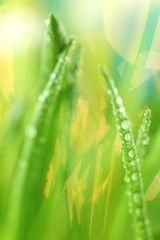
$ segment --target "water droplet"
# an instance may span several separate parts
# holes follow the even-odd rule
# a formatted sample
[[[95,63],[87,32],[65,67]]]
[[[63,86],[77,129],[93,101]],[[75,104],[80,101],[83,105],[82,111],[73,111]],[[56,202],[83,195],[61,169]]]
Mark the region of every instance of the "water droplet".
[[[125,139],[126,141],[130,141],[131,139],[131,134],[129,132],[125,134]]]
[[[133,158],[135,154],[134,150],[132,149],[131,149],[128,154],[130,158]]]
[[[34,126],[30,126],[27,130],[27,133],[30,138],[35,138],[37,134],[37,130]]]
[[[127,174],[124,178],[124,181],[127,183],[131,182],[130,181],[129,175],[128,177]]]
[[[40,102],[44,102],[45,101],[45,97],[42,93],[42,95],[40,95],[39,100]]]
[[[143,140],[142,144],[144,145],[148,145],[150,141],[150,139],[151,138],[147,137]]]
[[[137,165],[136,164],[136,161],[131,161],[130,165],[131,164],[133,166]]]
[[[122,121],[121,126],[124,130],[127,130],[129,127],[129,121],[126,119]]]
[[[136,217],[137,216],[139,217],[142,216],[142,209],[138,208],[135,210]]]
[[[133,196],[133,200],[135,203],[139,203],[141,201],[141,197],[139,193],[135,193]]]
[[[115,87],[114,90],[113,90],[115,95],[119,94],[118,93],[118,91]]]
[[[111,90],[108,89],[107,91],[110,96],[111,94]]]
[[[64,61],[63,57],[60,57],[59,62],[63,63]]]
[[[136,182],[138,181],[138,174],[137,173],[133,173],[131,178],[132,178],[133,181]]]
[[[54,73],[52,73],[51,76],[52,79],[55,79],[56,78],[56,74]]]
[[[125,114],[125,108],[124,107],[120,107],[119,112],[123,114],[124,112]]]
[[[45,90],[44,95],[46,97],[48,97],[50,93],[50,91],[49,90]]]
[[[122,100],[121,97],[117,97],[116,102],[118,104],[122,104]]]

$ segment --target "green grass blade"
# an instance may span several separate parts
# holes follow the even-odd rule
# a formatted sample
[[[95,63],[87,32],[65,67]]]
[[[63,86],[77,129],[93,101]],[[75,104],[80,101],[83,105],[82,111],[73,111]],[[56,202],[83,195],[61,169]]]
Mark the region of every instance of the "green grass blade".
[[[67,38],[60,23],[58,21],[53,14],[50,14],[49,18],[46,21],[46,30],[44,40],[44,44],[43,48],[41,65],[40,84],[40,89],[44,89],[43,88],[48,80],[50,75],[54,69],[55,66],[58,60],[58,58],[65,48],[67,43]]]
[[[13,181],[11,194],[10,199],[8,212],[7,233],[6,238],[7,240],[14,239],[28,239],[32,225],[33,225],[44,197],[44,189],[46,182],[46,176],[48,171],[50,160],[50,156],[46,150],[48,150],[47,146],[49,145],[53,148],[52,141],[55,140],[50,138],[50,132],[51,126],[56,132],[56,128],[54,125],[56,118],[57,106],[59,106],[57,103],[59,96],[63,79],[66,71],[67,60],[72,44],[71,40],[63,54],[59,59],[54,71],[51,76],[45,88],[39,98],[30,124],[26,131],[26,134],[23,147],[16,167],[14,180]],[[25,228],[28,229],[26,234]]]
[[[152,238],[152,232],[150,224],[148,217],[146,204],[144,200],[144,194],[142,177],[141,170],[136,147],[134,139],[130,125],[130,122],[125,109],[123,105],[123,102],[113,81],[107,76],[103,68],[99,68],[106,85],[108,93],[111,97],[111,101],[117,124],[117,128],[119,132],[120,136],[122,152],[123,156],[123,164],[125,171],[125,181],[128,187],[128,199],[130,207],[129,211],[132,215],[134,222],[134,226],[136,234],[136,239],[150,240],[154,238]]]
[[[64,146],[70,142],[69,138],[71,127],[72,120],[74,108],[75,108],[78,97],[78,90],[77,85],[76,83],[78,78],[79,68],[81,53],[81,48],[80,44],[77,44],[75,40],[74,48],[68,61],[68,66],[62,88],[62,108],[64,109],[63,112],[63,121],[62,125],[64,126],[62,132],[63,130],[63,137],[62,141],[64,144],[64,139],[66,139],[66,144],[65,142]],[[65,138],[64,136],[65,134]],[[68,134],[68,138],[67,136]]]
[[[136,146],[139,158],[142,159],[144,157],[145,153],[146,147],[149,143],[149,138],[148,133],[150,129],[151,121],[151,110],[149,109],[147,109],[144,114],[144,116],[142,122],[142,123],[138,132],[138,138],[137,136]]]
[[[73,156],[71,144],[71,128],[76,104],[78,95],[77,83],[78,77],[80,60],[81,56],[81,46],[74,41],[73,47],[68,60],[66,73],[63,81],[62,92],[59,99],[61,109],[59,122],[60,128],[59,134],[57,139],[60,145],[61,151],[57,157],[57,151],[55,151],[56,156],[53,157],[53,163],[54,173],[52,181],[51,189],[49,189],[48,200],[44,204],[38,220],[37,228],[35,230],[34,236],[38,236],[38,238],[46,239],[52,236],[53,240],[55,237],[55,232],[59,232],[58,236],[62,234],[58,231],[59,227],[65,232],[66,225],[68,228],[70,223],[69,221],[67,201],[64,194],[64,183],[68,177],[68,170],[74,163],[71,161],[76,158]],[[61,227],[61,217],[62,211],[65,219]],[[56,219],[53,217],[57,211],[57,206],[61,208],[58,212]],[[44,224],[44,218],[48,220]],[[40,231],[39,226],[42,226]],[[47,234],[50,233],[50,236]]]

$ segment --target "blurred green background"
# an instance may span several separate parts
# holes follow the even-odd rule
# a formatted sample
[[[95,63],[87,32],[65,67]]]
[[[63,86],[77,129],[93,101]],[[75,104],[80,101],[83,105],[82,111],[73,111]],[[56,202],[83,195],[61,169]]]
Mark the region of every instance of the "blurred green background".
[[[61,21],[67,33],[76,36],[82,44],[84,50],[78,83],[78,87],[80,94],[75,112],[75,117],[72,128],[72,140],[69,163],[65,161],[59,152],[60,147],[58,143],[54,159],[58,159],[54,167],[52,197],[46,205],[50,209],[50,213],[42,209],[41,218],[35,228],[35,239],[52,239],[63,240],[70,239],[115,240],[134,239],[133,230],[127,208],[124,181],[123,183],[124,172],[121,161],[120,148],[116,135],[115,124],[110,105],[98,71],[98,65],[104,65],[115,81],[119,89],[128,113],[133,123],[133,131],[136,137],[143,111],[147,106],[151,108],[153,116],[153,120],[150,133],[151,143],[146,149],[146,153],[143,165],[143,171],[145,191],[147,190],[160,168],[159,160],[160,114],[159,108],[160,98],[160,84],[159,77],[160,61],[159,36],[160,26],[159,22],[160,4],[157,0],[152,1],[100,0],[57,0],[53,1],[46,0],[22,1],[9,1],[0,1],[0,94],[1,106],[0,110],[1,134],[0,142],[3,147],[1,154],[1,186],[4,196],[7,196],[14,169],[19,147],[21,146],[25,127],[30,118],[38,94],[37,88],[40,77],[41,57],[45,27],[45,20],[51,11]],[[154,232],[154,239],[160,240],[159,219],[160,197],[158,196],[148,203],[151,222]],[[67,167],[67,173],[64,177],[60,170]],[[155,189],[159,189],[160,184],[157,180]],[[2,222],[4,212],[1,210]],[[43,217],[48,220],[43,222]]]

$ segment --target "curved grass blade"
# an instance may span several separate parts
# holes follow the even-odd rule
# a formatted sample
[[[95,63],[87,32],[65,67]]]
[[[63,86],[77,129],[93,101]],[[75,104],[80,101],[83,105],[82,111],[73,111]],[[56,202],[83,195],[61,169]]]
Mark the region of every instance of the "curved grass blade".
[[[61,123],[62,126],[60,134],[60,142],[62,151],[65,152],[65,157],[64,166],[66,167],[62,167],[58,172],[62,175],[61,176],[65,181],[69,178],[71,169],[72,169],[74,165],[72,160],[75,158],[74,151],[74,150],[71,146],[71,133],[72,123],[74,115],[74,110],[75,110],[78,97],[78,91],[76,82],[77,82],[79,72],[79,68],[81,53],[81,46],[75,42],[75,45],[70,57],[68,67],[66,74],[65,79],[63,86],[62,102],[62,106]],[[61,193],[64,189],[64,183],[60,186],[61,189]],[[52,196],[54,197],[54,192],[52,192]]]
[[[128,191],[128,202],[130,207],[129,210],[132,216],[134,222],[134,226],[136,234],[136,239],[150,240],[154,238],[152,238],[152,232],[148,216],[146,204],[144,200],[144,194],[142,177],[140,164],[134,139],[130,125],[130,122],[125,110],[122,100],[118,93],[118,91],[113,82],[106,74],[103,68],[99,68],[106,85],[108,93],[111,97],[111,101],[117,124],[117,128],[119,132],[120,136],[121,144],[123,159],[123,164],[125,171],[125,182],[127,183]]]
[[[148,133],[150,128],[151,122],[151,110],[149,109],[147,109],[144,114],[144,116],[142,122],[142,123],[139,130],[137,139],[136,144],[136,146],[139,158],[142,159],[144,157],[145,153],[146,147],[149,143],[149,138]],[[142,163],[142,160],[141,161]]]
[[[72,121],[73,113],[74,108],[75,108],[78,97],[78,92],[76,82],[78,78],[79,68],[81,53],[81,48],[80,44],[77,44],[75,40],[74,48],[68,61],[69,61],[65,77],[65,81],[63,82],[62,89],[62,97],[61,102],[62,100],[63,116],[63,126],[64,126],[62,130],[63,132],[62,141],[65,147],[70,141],[70,134]],[[68,138],[67,136],[68,134]],[[65,140],[65,144],[64,142]]]
[[[67,44],[67,40],[68,40],[63,30],[62,26],[52,13],[46,21],[46,30],[44,40],[44,44],[43,48],[41,65],[40,84],[40,89],[44,89],[43,88],[48,80],[58,60],[58,58],[62,52],[65,48]]]
[[[77,100],[78,94],[77,83],[79,71],[79,67],[81,56],[81,46],[74,41],[73,47],[70,53],[67,65],[66,73],[63,81],[62,92],[59,98],[60,105],[61,109],[60,114],[61,112],[59,124],[61,126],[58,137],[58,141],[60,144],[60,155],[63,154],[63,158],[61,155],[57,160],[57,156],[54,160],[54,171],[53,182],[51,188],[49,192],[49,196],[48,200],[44,203],[43,208],[38,219],[37,227],[34,231],[34,236],[38,236],[38,238],[42,238],[46,239],[48,232],[53,232],[53,237],[54,239],[53,224],[56,229],[60,226],[61,222],[60,218],[61,214],[59,211],[56,219],[52,219],[54,215],[57,210],[57,206],[63,209],[66,204],[66,200],[64,196],[64,183],[68,177],[68,167],[70,168],[74,163],[70,161],[74,158],[72,151],[71,142],[71,127],[73,119],[74,111]],[[68,208],[65,207],[66,211],[63,212],[63,217],[66,213],[66,224],[70,223],[69,222],[68,215]],[[48,220],[44,224],[44,218]],[[41,226],[41,230],[39,230],[39,226]],[[62,161],[61,156],[63,159]]]
[[[54,71],[51,76],[42,93],[39,98],[30,124],[26,131],[26,134],[23,147],[16,168],[15,172],[15,176],[13,182],[8,211],[8,222],[6,238],[7,240],[20,239],[28,239],[30,234],[31,229],[33,226],[42,202],[43,202],[44,198],[44,189],[51,156],[48,153],[48,145],[53,150],[54,135],[51,134],[51,128],[53,128],[56,133],[56,128],[55,123],[57,115],[56,114],[59,106],[58,101],[59,96],[63,79],[66,71],[67,60],[70,50],[72,46],[72,41],[70,41],[63,54],[59,59]]]

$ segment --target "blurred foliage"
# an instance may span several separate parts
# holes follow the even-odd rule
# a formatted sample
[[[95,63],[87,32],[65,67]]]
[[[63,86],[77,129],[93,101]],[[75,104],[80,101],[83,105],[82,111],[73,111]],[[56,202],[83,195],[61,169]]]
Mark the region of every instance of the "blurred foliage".
[[[115,120],[112,114],[111,106],[100,76],[96,67],[101,64],[106,66],[110,74],[114,79],[121,95],[127,112],[132,122],[133,135],[137,136],[138,130],[144,110],[148,107],[152,110],[152,122],[149,134],[151,143],[146,146],[142,164],[142,176],[144,181],[145,199],[147,203],[154,239],[159,240],[160,236],[159,223],[159,203],[160,199],[159,192],[160,187],[159,178],[159,138],[160,132],[159,119],[160,115],[159,108],[160,96],[159,69],[145,67],[145,62],[148,56],[148,51],[157,36],[158,28],[158,3],[153,1],[152,5],[147,5],[148,12],[143,8],[148,16],[148,21],[145,27],[145,34],[138,54],[139,62],[130,63],[117,49],[113,42],[108,38],[108,34],[115,39],[114,32],[109,34],[103,22],[110,24],[110,18],[106,19],[107,13],[103,8],[103,1],[94,0],[78,1],[70,0],[52,1],[6,0],[0,2],[0,123],[0,216],[0,239],[9,240],[18,240],[12,236],[12,223],[8,221],[11,198],[11,193],[14,189],[16,194],[22,194],[18,190],[19,186],[14,185],[14,180],[17,170],[17,163],[20,158],[22,150],[26,141],[27,127],[35,113],[35,109],[39,96],[46,85],[48,78],[53,72],[56,62],[53,58],[58,59],[59,54],[62,54],[66,46],[68,39],[64,33],[57,35],[57,41],[58,47],[54,54],[48,54],[54,46],[53,36],[49,36],[52,44],[46,47],[47,39],[44,31],[50,31],[45,28],[44,20],[51,11],[55,12],[55,16],[63,23],[68,34],[75,35],[83,47],[83,60],[80,65],[76,62],[79,57],[79,43],[72,53],[66,72],[66,79],[68,83],[68,87],[64,83],[61,95],[57,101],[57,108],[54,121],[51,125],[50,132],[53,137],[49,136],[46,148],[40,150],[48,152],[42,156],[45,164],[47,160],[47,155],[50,155],[46,176],[46,186],[41,189],[43,193],[43,199],[37,207],[38,211],[31,216],[35,219],[31,223],[27,235],[25,227],[25,217],[22,212],[23,225],[17,225],[17,234],[27,240],[31,239],[38,240],[45,239],[70,240],[89,239],[96,240],[111,239],[115,240],[134,239],[134,232],[126,201],[124,177],[124,171],[121,160],[119,139],[116,133]],[[30,177],[29,173],[23,190],[23,201],[13,210],[18,213],[27,205],[27,189]],[[119,22],[118,13],[114,12],[115,29],[116,31]],[[110,3],[111,11],[117,5],[106,0],[105,10]],[[132,49],[133,45],[126,38],[127,49]],[[44,62],[51,64],[46,75]],[[149,61],[158,66],[158,57]],[[121,24],[125,29],[125,22],[130,28],[129,19]],[[77,70],[75,66],[79,67],[78,79],[76,81]],[[71,59],[74,59],[77,65],[73,65]],[[31,163],[29,171],[34,171]],[[48,53],[44,54],[45,49],[48,49]],[[30,163],[35,159],[31,157]],[[51,33],[56,28],[51,28]],[[159,50],[153,48],[154,52]],[[151,32],[154,26],[155,31]],[[136,7],[131,9],[136,11]],[[122,11],[119,7],[118,12]]]

